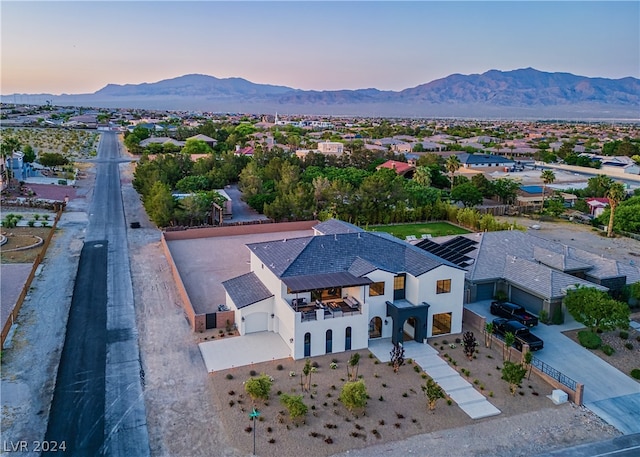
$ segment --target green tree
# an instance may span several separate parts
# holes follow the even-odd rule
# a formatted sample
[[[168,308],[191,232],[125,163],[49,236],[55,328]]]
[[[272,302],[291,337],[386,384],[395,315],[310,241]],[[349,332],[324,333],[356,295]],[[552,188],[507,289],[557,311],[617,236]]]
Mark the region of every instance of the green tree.
[[[420,386],[427,398],[428,406],[428,410],[434,410],[436,406],[437,400],[446,398],[445,392],[438,383],[433,380],[432,378],[428,378],[425,385]]]
[[[270,392],[272,385],[272,381],[270,377],[265,374],[262,374],[256,377],[251,377],[249,380],[245,381],[245,390],[255,403],[256,399],[261,399],[265,401],[269,399]]]
[[[607,231],[607,236],[612,238],[613,234],[614,217],[616,209],[621,201],[626,197],[626,191],[622,183],[613,183],[609,189],[606,194],[609,201],[610,213],[609,221]]]
[[[415,171],[413,179],[416,183],[423,187],[430,187],[431,183],[431,171],[428,167],[424,166],[418,166]]]
[[[183,154],[194,155],[208,154],[213,153],[213,150],[205,141],[196,139],[188,139],[185,144],[181,151]]]
[[[485,198],[489,198],[496,194],[494,184],[491,180],[490,182],[483,173],[479,173],[474,175],[471,179],[472,184],[480,191]],[[505,179],[504,177],[499,179]]]
[[[556,217],[565,212],[564,199],[559,195],[549,198],[546,202],[546,211],[550,214]]]
[[[503,360],[506,360],[505,359],[509,362],[511,353],[512,347],[515,341],[515,335],[511,332],[506,332],[504,336]],[[505,357],[505,353],[506,351],[506,355]]]
[[[453,184],[454,180],[453,178],[455,173],[462,165],[457,155],[453,154],[446,160],[445,167],[450,175],[451,186],[451,190],[453,190]]]
[[[605,292],[599,290],[593,287],[588,287],[578,286],[574,289],[568,291],[564,301],[567,311],[573,316],[576,321],[581,323],[590,328],[593,333],[598,330],[609,331],[618,328],[624,329],[628,328],[630,311],[628,305],[613,299]]]
[[[526,374],[526,368],[518,363],[514,363],[509,361],[505,361],[502,370],[502,379],[508,382],[511,394],[515,395],[517,388],[522,382]]]
[[[483,198],[481,192],[472,184],[469,182],[456,186],[451,192],[451,200],[456,201],[462,202],[465,207],[470,207],[475,206],[483,202]]]
[[[29,145],[25,145],[22,150],[24,154],[24,158],[23,159],[25,163],[32,163],[36,160],[36,155],[34,149]]]
[[[363,380],[359,380],[352,382],[346,382],[343,387],[339,397],[339,399],[350,412],[356,409],[362,409],[366,407],[368,397],[365,384]]]
[[[70,161],[61,154],[57,153],[43,153],[38,156],[38,161],[42,166],[54,168],[68,164]]]
[[[531,372],[533,355],[531,351],[528,351],[524,354],[523,365],[527,371],[527,377],[529,380]]]
[[[176,205],[175,200],[168,185],[158,181],[153,184],[153,186],[149,193],[143,200],[145,209],[151,220],[159,227],[166,227],[172,222],[174,209]]]
[[[542,206],[544,209],[544,205],[545,197],[546,187],[548,184],[552,184],[555,180],[556,178],[555,174],[552,170],[546,169],[548,170],[543,170],[540,176],[540,177],[543,182],[542,202]]]
[[[494,326],[492,322],[489,322],[485,323],[485,345],[487,348],[491,348],[493,336]]]
[[[498,178],[492,182],[492,189],[494,194],[499,197],[503,204],[511,204],[515,201],[517,196],[517,192],[521,184],[512,179],[506,178]]]
[[[585,195],[591,197],[599,197],[597,198],[605,197],[609,189],[614,182],[613,179],[606,175],[598,175],[588,179],[587,186],[585,190]]]
[[[308,407],[303,401],[302,395],[289,395],[285,393],[280,395],[280,402],[284,405],[287,410],[292,421],[296,421],[297,419],[302,418],[306,415],[308,411]]]

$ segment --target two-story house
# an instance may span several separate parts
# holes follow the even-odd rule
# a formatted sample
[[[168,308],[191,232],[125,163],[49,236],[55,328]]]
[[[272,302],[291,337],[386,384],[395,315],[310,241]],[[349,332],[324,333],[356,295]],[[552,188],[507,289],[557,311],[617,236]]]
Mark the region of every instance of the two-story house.
[[[254,332],[269,331],[278,333],[289,347],[294,359],[350,350],[367,348],[369,340],[375,338],[391,338],[394,343],[410,339],[423,343],[430,336],[461,333],[465,270],[432,254],[386,234],[365,232],[357,227],[337,220],[330,220],[315,226],[315,236],[247,244],[250,254],[250,272],[224,282],[227,305],[233,311],[241,335]]]

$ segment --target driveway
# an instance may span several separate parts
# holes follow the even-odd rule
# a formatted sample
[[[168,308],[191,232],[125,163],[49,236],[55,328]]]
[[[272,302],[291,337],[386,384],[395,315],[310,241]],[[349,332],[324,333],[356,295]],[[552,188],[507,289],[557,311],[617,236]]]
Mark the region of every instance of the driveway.
[[[234,222],[232,223],[243,222],[248,222],[262,220],[267,220],[268,218],[262,214],[259,213],[252,208],[242,200],[242,193],[236,184],[225,187],[224,191],[228,194],[232,201],[232,211],[233,215],[232,219],[227,222]]]
[[[576,323],[573,319],[569,319],[564,325],[551,325],[539,324],[532,332],[544,340],[544,349],[535,353],[535,357],[553,367],[574,380],[584,385],[584,393],[583,402],[586,407],[625,434],[640,433],[640,385],[631,378],[589,351],[562,334],[563,331],[583,328],[582,324]],[[489,311],[490,301],[483,301],[465,305],[469,309],[485,317],[490,321],[493,317]]]
[[[289,348],[279,334],[272,332],[258,332],[235,337],[219,338],[213,341],[203,342],[198,345],[201,352],[206,366],[209,373],[244,366],[291,357]]]

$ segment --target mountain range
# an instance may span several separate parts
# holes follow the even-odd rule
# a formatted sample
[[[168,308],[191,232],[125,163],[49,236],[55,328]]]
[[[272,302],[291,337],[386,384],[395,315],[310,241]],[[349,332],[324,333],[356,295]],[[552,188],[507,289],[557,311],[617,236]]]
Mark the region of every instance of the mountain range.
[[[231,112],[398,117],[516,118],[525,119],[640,119],[640,79],[630,77],[619,79],[594,78],[565,73],[550,73],[527,68],[509,71],[490,70],[484,73],[467,75],[455,74],[414,87],[398,91],[385,91],[374,89],[320,91],[296,89],[284,86],[256,84],[241,78],[220,78],[197,74],[186,75],[153,83],[116,85],[112,83],[91,94],[14,94],[2,96],[2,102],[43,103],[48,101],[55,105],[61,105]]]

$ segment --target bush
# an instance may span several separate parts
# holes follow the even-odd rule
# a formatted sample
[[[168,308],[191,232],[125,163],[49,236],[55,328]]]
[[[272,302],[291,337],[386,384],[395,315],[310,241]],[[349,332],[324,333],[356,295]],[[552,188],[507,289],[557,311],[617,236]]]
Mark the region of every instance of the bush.
[[[633,378],[638,379],[640,380],[640,369],[636,368],[633,368],[630,373]]]
[[[610,356],[616,351],[609,345],[603,345],[601,349],[606,355]]]
[[[633,350],[633,344],[629,342],[628,342],[626,343],[625,344],[625,348],[629,350]]]
[[[578,332],[578,339],[580,344],[584,347],[590,349],[596,349],[600,347],[602,343],[601,339],[596,333],[586,330]]]
[[[564,323],[564,315],[562,310],[561,307],[557,307],[554,312],[552,318],[552,324],[556,325],[560,325]]]
[[[619,337],[622,339],[628,339],[629,335],[630,334],[626,331],[620,331],[619,333]]]
[[[263,374],[259,376],[251,378],[245,382],[245,390],[250,396],[254,400],[259,399],[268,400],[270,391],[272,384],[272,382],[268,375]]]

